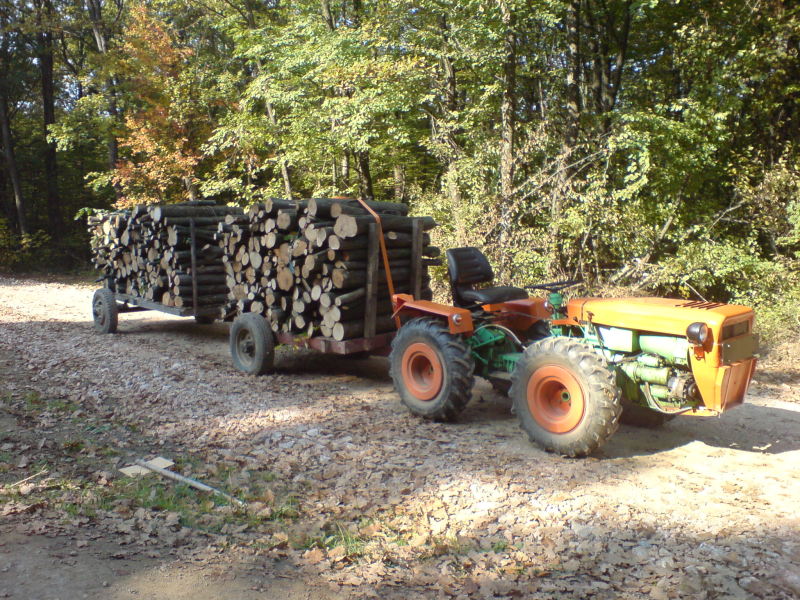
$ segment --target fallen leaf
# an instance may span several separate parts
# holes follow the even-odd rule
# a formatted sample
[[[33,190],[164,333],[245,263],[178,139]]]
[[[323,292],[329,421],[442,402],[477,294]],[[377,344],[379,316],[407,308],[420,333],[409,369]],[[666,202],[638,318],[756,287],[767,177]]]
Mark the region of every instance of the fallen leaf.
[[[303,556],[310,564],[316,564],[322,561],[325,557],[324,552],[319,548],[314,548],[305,552]]]

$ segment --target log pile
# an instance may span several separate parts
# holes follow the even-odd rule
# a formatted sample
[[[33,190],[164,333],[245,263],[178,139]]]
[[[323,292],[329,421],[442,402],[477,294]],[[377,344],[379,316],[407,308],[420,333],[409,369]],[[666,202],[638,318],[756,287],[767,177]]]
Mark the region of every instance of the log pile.
[[[118,211],[90,217],[88,221],[94,265],[113,281],[116,292],[160,303],[169,307],[186,308],[193,307],[192,262],[196,273],[197,305],[207,313],[214,307],[222,307],[228,299],[228,290],[223,262],[223,252],[215,242],[220,226],[247,223],[240,208],[216,205],[208,200],[169,205],[137,206],[130,210]],[[194,229],[195,249],[192,257],[192,228]]]
[[[340,340],[372,335],[394,329],[386,273],[381,257],[375,219],[357,201],[337,199],[314,199],[299,201],[268,199],[251,207],[246,211],[247,224],[242,225],[231,215],[218,227],[218,239],[229,290],[228,314],[251,312],[262,314],[276,333],[319,335]],[[438,263],[439,249],[430,245],[428,231],[436,225],[430,217],[409,218],[407,205],[372,201],[368,206],[380,216],[396,293],[412,293],[418,298],[431,298],[427,266]]]

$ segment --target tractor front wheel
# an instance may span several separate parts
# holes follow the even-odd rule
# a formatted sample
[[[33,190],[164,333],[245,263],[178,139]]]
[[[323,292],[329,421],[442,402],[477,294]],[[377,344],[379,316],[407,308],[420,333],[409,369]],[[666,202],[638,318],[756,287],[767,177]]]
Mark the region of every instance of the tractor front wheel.
[[[530,440],[546,450],[572,457],[585,456],[600,447],[617,429],[621,410],[620,391],[604,359],[584,343],[569,338],[551,337],[531,344],[519,361],[512,375],[511,397],[522,428],[528,433]]]
[[[390,373],[403,403],[415,414],[426,418],[443,421],[453,421],[470,400],[474,379],[474,365],[469,348],[462,336],[451,334],[445,324],[434,318],[415,318],[403,325],[392,343],[390,358]]]

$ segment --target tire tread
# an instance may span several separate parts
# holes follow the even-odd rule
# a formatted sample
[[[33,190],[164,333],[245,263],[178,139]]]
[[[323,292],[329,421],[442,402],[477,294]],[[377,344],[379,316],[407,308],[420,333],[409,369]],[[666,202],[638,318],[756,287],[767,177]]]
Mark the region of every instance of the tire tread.
[[[474,364],[469,347],[463,337],[451,334],[448,329],[439,319],[428,317],[414,318],[404,324],[392,342],[392,352],[390,356],[390,374],[403,403],[414,413],[425,418],[441,421],[454,421],[468,403],[474,384]],[[431,401],[431,411],[421,411],[406,400],[401,370],[402,347],[419,337],[429,338],[439,348],[447,367],[446,372],[450,370],[450,380],[443,383],[450,386],[450,393],[435,401]]]
[[[105,288],[101,288],[95,291],[92,301],[92,307],[93,311],[96,303],[100,300],[106,312],[106,322],[102,325],[94,318],[94,327],[97,332],[107,334],[116,333],[118,326],[118,310],[115,295],[110,289]]]
[[[254,313],[244,313],[236,319],[231,327],[229,341],[232,360],[236,369],[251,375],[261,375],[271,372],[274,368],[274,339],[273,334],[265,319],[261,315]],[[264,347],[258,351],[255,362],[249,368],[238,360],[238,351],[236,345],[236,340],[239,330],[245,327],[249,328],[256,339],[264,342]]]
[[[551,337],[531,344],[526,350],[522,359],[512,374],[512,382],[509,394],[514,401],[521,427],[527,432],[530,441],[549,451],[572,457],[586,456],[601,446],[617,430],[622,409],[621,404],[621,395],[614,376],[605,358],[588,345],[580,340],[563,337]],[[556,435],[540,436],[538,432],[529,428],[525,421],[525,412],[529,413],[527,406],[527,379],[521,377],[523,370],[522,365],[542,354],[552,354],[565,357],[579,368],[588,383],[587,397],[596,403],[593,420],[584,435],[565,443],[559,443]],[[523,397],[525,400],[524,406],[520,406]]]

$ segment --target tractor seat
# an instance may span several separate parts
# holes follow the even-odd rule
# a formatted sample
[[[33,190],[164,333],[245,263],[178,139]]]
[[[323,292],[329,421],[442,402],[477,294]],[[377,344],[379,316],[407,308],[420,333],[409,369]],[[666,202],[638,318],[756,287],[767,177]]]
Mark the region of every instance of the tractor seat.
[[[450,280],[454,304],[460,307],[469,307],[477,305],[500,303],[513,300],[528,299],[528,293],[523,289],[510,286],[489,287],[481,289],[475,289],[475,284],[491,282],[494,277],[492,268],[484,254],[474,246],[447,250],[448,273]]]

